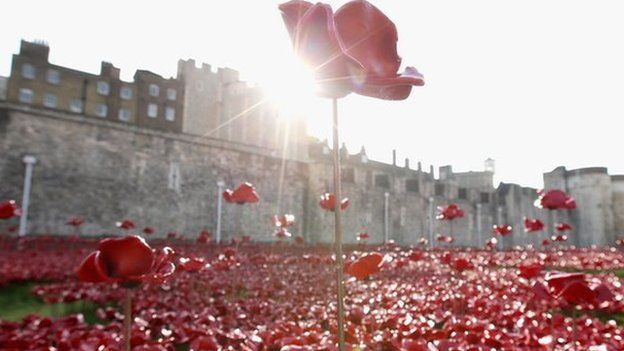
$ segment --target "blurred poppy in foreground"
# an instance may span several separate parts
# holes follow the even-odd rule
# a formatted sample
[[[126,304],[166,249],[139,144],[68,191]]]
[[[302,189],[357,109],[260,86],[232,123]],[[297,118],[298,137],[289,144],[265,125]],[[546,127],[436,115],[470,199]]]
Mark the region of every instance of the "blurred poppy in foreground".
[[[87,282],[118,282],[127,286],[132,286],[144,282],[161,282],[175,271],[175,267],[171,261],[173,250],[167,247],[155,252],[141,237],[132,235],[119,238],[110,238],[99,241],[97,250],[88,255],[80,265],[77,273],[79,280]]]
[[[363,255],[349,264],[346,268],[346,272],[350,275],[354,277],[358,280],[362,280],[378,272],[383,262],[383,255],[379,253],[374,252]]]
[[[13,200],[5,200],[7,201],[0,202],[0,219],[9,219],[15,216],[19,216],[19,211],[15,201]]]
[[[538,198],[535,202],[535,206],[539,208],[544,208],[550,210],[570,209],[575,209],[576,205],[575,200],[562,190],[556,189],[546,191],[542,190],[538,191]]]

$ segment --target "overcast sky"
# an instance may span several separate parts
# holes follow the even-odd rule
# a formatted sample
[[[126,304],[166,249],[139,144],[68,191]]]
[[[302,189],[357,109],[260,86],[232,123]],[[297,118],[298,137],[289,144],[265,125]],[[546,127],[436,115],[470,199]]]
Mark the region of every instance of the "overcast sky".
[[[624,1],[529,0],[515,1],[490,0],[402,1],[378,0],[373,2],[395,22],[399,31],[399,52],[405,64],[416,66],[426,77],[426,86],[415,89],[408,100],[394,103],[349,95],[340,102],[343,137],[351,151],[357,151],[364,143],[371,158],[389,162],[392,148],[397,148],[399,160],[409,156],[414,166],[419,159],[425,166],[451,164],[458,171],[483,170],[483,160],[491,156],[497,163],[496,180],[538,187],[542,186],[542,173],[563,164],[569,168],[607,166],[612,174],[624,173],[623,149],[624,85]],[[288,93],[308,115],[311,134],[323,137],[329,130],[329,100],[295,97],[289,87],[300,72],[275,2],[267,0],[189,1],[57,1],[20,0],[3,3],[3,29],[0,38],[0,75],[8,75],[12,54],[18,51],[20,39],[42,39],[50,43],[52,63],[97,73],[102,59],[121,67],[123,78],[130,80],[136,68],[148,69],[166,76],[175,75],[178,58],[191,58],[218,66],[237,68],[246,80],[260,84],[276,95]],[[329,1],[336,9],[345,1]]]

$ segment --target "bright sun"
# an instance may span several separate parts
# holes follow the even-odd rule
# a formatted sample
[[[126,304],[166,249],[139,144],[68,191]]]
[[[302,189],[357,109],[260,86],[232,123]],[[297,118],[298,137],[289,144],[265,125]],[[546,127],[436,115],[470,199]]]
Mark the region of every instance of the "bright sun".
[[[282,67],[279,73],[263,84],[266,90],[267,98],[278,107],[280,111],[280,115],[284,118],[304,117],[308,115],[317,99],[315,95],[315,82],[311,70],[298,62],[292,61]]]

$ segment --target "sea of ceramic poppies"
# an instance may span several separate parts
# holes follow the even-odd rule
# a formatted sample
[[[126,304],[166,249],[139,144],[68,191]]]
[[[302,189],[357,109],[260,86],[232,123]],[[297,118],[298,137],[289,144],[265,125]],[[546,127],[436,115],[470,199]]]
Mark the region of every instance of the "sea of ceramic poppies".
[[[522,250],[501,252],[446,249],[425,250],[417,247],[373,246],[359,245],[348,250],[346,269],[346,340],[350,349],[369,350],[573,350],[575,341],[579,350],[624,350],[624,329],[617,322],[624,307],[624,289],[615,273],[624,260],[624,255],[616,249],[562,249],[539,252]],[[270,245],[241,242],[223,246],[193,241],[159,239],[147,243],[158,253],[171,246],[174,253],[166,257],[176,271],[166,268],[164,279],[144,281],[133,288],[132,350],[335,350],[336,336],[334,261],[328,247],[305,247],[294,242]],[[106,260],[115,260],[105,251],[125,249],[115,243],[102,246],[97,239],[48,237],[0,238],[0,286],[20,282],[39,282],[31,292],[48,304],[84,300],[98,303],[99,324],[87,324],[80,314],[57,319],[29,316],[18,322],[0,322],[0,350],[122,350],[123,312],[120,304],[129,280],[123,278],[124,263],[93,261],[104,269],[94,283],[80,281],[76,275],[86,257],[104,255]],[[287,223],[289,218],[276,218],[277,223]],[[580,271],[584,273],[555,273],[558,271]]]

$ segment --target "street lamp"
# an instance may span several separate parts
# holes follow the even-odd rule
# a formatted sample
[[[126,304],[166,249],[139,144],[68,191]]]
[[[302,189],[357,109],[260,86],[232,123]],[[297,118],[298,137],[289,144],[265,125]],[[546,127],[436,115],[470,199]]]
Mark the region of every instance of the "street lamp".
[[[221,240],[221,229],[222,207],[222,193],[225,186],[225,182],[221,180],[220,179],[217,183],[218,188],[217,197],[217,217],[216,238],[216,243],[219,244]]]
[[[27,228],[28,212],[29,207],[30,197],[32,178],[32,172],[34,165],[37,161],[36,157],[32,155],[25,155],[22,160],[25,165],[25,171],[23,191],[22,202],[21,206],[22,208],[22,214],[20,218],[19,233],[18,231],[19,236],[25,236]]]

